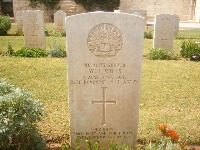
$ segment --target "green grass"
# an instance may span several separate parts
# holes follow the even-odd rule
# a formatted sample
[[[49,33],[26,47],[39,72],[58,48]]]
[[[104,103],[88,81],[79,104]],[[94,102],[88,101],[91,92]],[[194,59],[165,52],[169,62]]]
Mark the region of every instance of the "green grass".
[[[200,66],[199,62],[183,61],[184,60],[170,61],[148,60],[144,58],[143,62],[141,95],[140,106],[139,129],[138,138],[140,141],[145,140],[152,140],[157,138],[160,132],[156,129],[156,125],[162,123],[167,123],[173,129],[177,131],[181,139],[190,143],[200,145],[200,72],[199,74]],[[62,137],[69,134],[68,130],[69,128],[69,121],[67,91],[67,66],[65,58],[28,58],[6,57],[0,57],[0,78],[6,78],[7,81],[12,83],[17,86],[33,93],[35,99],[39,99],[45,104],[45,108],[48,113],[48,116],[44,118],[44,122],[40,123],[39,126],[42,134],[50,139],[58,137]],[[0,36],[0,51],[5,51],[7,47],[7,42],[10,41],[14,49],[16,50],[23,47],[23,36],[6,36],[4,37]],[[144,54],[147,54],[149,49],[152,47],[152,39],[145,39],[144,48]],[[182,40],[174,40],[174,49],[178,54]],[[180,34],[182,34],[198,38],[199,35],[197,35],[192,31],[181,31]],[[61,37],[61,41],[65,46],[65,37]],[[13,28],[10,34],[14,32]],[[47,27],[52,28],[52,25]],[[48,36],[47,43],[49,38]]]
[[[171,127],[176,130],[182,139],[188,141],[192,144],[200,144],[200,100],[200,73],[199,75],[200,66],[198,62],[182,61],[153,61],[144,59],[143,63],[142,80],[142,91],[140,103],[140,111],[139,132],[138,136],[139,140],[149,140],[156,139],[159,133],[156,129],[156,125],[162,123],[167,123]],[[39,99],[45,103],[45,108],[49,115],[44,118],[44,122],[40,124],[40,128],[43,134],[49,138],[68,134],[68,129],[69,125],[68,118],[67,86],[66,75],[67,71],[66,60],[62,58],[40,58],[34,59],[10,57],[0,57],[0,77],[22,88],[32,92],[38,100]]]
[[[6,52],[7,50],[7,46],[9,41],[10,42],[14,51],[16,51],[22,48],[23,46],[24,48],[24,37],[22,36],[14,36],[16,33],[16,24],[12,24],[12,26],[8,33],[11,36],[0,36],[0,53],[2,52]],[[54,40],[52,36],[48,36],[44,39],[46,39],[46,50],[49,51],[52,44],[53,44]],[[66,38],[64,37],[60,37],[60,42],[61,46],[66,47]],[[50,24],[46,24],[45,27],[49,31],[53,29],[53,25],[52,23]]]
[[[200,37],[200,30],[180,30],[178,36],[178,37],[182,38],[193,39],[199,39]]]

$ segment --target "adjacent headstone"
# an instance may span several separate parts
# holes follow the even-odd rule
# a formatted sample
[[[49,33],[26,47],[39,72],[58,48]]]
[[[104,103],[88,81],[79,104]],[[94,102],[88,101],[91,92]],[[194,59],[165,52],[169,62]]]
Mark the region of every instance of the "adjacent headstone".
[[[114,10],[115,13],[120,13],[120,10]]]
[[[173,50],[173,43],[175,27],[175,17],[174,15],[166,14],[155,15],[154,28],[154,33],[153,44],[153,48],[162,48],[168,50]]]
[[[81,149],[87,149],[86,146],[85,140],[88,139],[92,142],[96,139],[100,140],[100,145],[108,148],[109,142],[113,140],[118,144],[127,143],[129,147],[134,147],[136,144],[138,125],[139,101],[140,91],[142,55],[144,36],[144,18],[128,14],[105,12],[96,12],[92,13],[82,14],[66,17],[67,51],[68,55],[67,61],[68,63],[68,75],[70,124],[71,144],[73,149],[76,146],[75,140],[80,138]]]
[[[133,13],[133,15],[144,17],[138,12],[134,12],[136,13]]]
[[[179,27],[180,17],[175,14],[174,13],[175,23],[175,27],[174,36],[177,36],[179,32]]]
[[[45,37],[44,26],[43,11],[37,10],[26,10],[25,12],[24,10],[23,17],[24,34],[25,42],[25,47],[32,48],[40,48],[45,49]]]
[[[17,30],[18,31],[22,31],[23,29],[23,10],[19,10],[18,12],[17,10],[16,16]]]
[[[126,9],[128,10],[120,10],[120,12],[125,13],[134,14],[135,13],[139,14],[145,18],[145,25],[147,22],[147,10],[143,10],[137,9],[139,10],[134,9],[136,10],[132,10]]]
[[[65,21],[66,13],[64,11],[60,10],[58,11],[54,14],[54,25],[55,29],[60,30],[65,30]]]

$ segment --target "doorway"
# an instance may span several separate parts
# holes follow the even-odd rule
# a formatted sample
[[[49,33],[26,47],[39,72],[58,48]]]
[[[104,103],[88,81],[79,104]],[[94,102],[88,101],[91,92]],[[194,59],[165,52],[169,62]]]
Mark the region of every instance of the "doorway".
[[[7,15],[11,17],[14,17],[13,8],[13,0],[4,0],[2,1],[1,10],[3,15]]]

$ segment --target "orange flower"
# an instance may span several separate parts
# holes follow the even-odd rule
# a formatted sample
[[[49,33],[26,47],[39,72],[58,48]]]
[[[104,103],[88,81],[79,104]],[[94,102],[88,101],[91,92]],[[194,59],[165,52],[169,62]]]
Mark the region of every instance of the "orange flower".
[[[173,130],[168,130],[167,133],[167,135],[171,137],[173,140],[178,141],[179,137],[179,135]]]
[[[158,126],[157,124],[157,129],[161,130],[164,134],[165,133],[167,128],[167,125],[165,124],[159,124]]]

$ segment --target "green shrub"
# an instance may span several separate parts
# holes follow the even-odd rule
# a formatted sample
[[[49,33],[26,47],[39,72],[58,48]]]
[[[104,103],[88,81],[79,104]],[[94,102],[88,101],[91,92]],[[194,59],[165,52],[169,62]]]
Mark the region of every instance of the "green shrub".
[[[196,43],[192,41],[184,41],[181,46],[181,50],[180,53],[183,58],[189,58],[194,61],[200,61],[200,46]]]
[[[151,141],[144,145],[137,146],[135,150],[185,150],[178,144],[180,143],[175,143],[173,142],[169,139],[159,139],[157,142],[153,143]],[[88,140],[86,140],[87,149],[90,150],[106,150],[105,148],[101,147],[99,141],[97,140],[93,143],[92,143]],[[109,148],[107,149],[112,150],[133,150],[133,149],[128,147],[126,144],[122,144],[122,146],[117,145],[113,140],[111,143],[110,141]],[[72,148],[66,143],[62,143],[62,145],[61,149],[64,150],[72,150]],[[81,150],[80,144],[76,141],[76,145],[75,149],[77,150]],[[78,142],[80,142],[79,140]]]
[[[55,30],[51,30],[49,33],[51,36],[51,38],[49,38],[49,42],[48,40],[50,50],[49,51],[49,55],[52,57],[66,57],[67,53],[66,55],[66,51],[64,47],[61,42],[60,38],[61,36],[65,36],[64,33],[65,35],[65,31],[63,30],[59,30],[53,29]]]
[[[173,51],[169,51],[161,48],[153,48],[153,50],[152,48],[148,54],[147,53],[147,58],[153,60],[177,60],[178,58],[178,56],[174,54],[174,53]]]
[[[148,39],[152,39],[153,38],[153,34],[152,31],[148,30],[144,32],[144,38]]]
[[[9,16],[0,16],[0,36],[7,35],[7,31],[11,28],[11,22]]]
[[[15,56],[26,57],[35,57],[33,58],[40,57],[46,57],[47,55],[43,49],[37,48],[24,48],[26,47],[22,48],[15,53]]]
[[[50,52],[49,53],[51,57],[66,57],[66,50],[65,50],[62,48],[57,48],[50,50]]]
[[[14,49],[13,49],[11,44],[9,43],[11,42],[8,42],[6,54],[9,56],[12,56],[14,53]]]
[[[39,131],[36,125],[36,123],[42,120],[42,116],[45,114],[43,106],[43,104],[37,100],[33,100],[29,97],[31,97],[30,93],[27,92],[18,88],[14,88],[14,86],[5,82],[4,80],[0,79],[0,125],[1,123],[0,130],[0,149],[4,150],[5,149],[21,150],[34,149],[39,149],[43,148],[45,144],[43,138],[40,136]]]
[[[17,31],[15,35],[16,36],[23,36],[24,35],[23,31]]]

